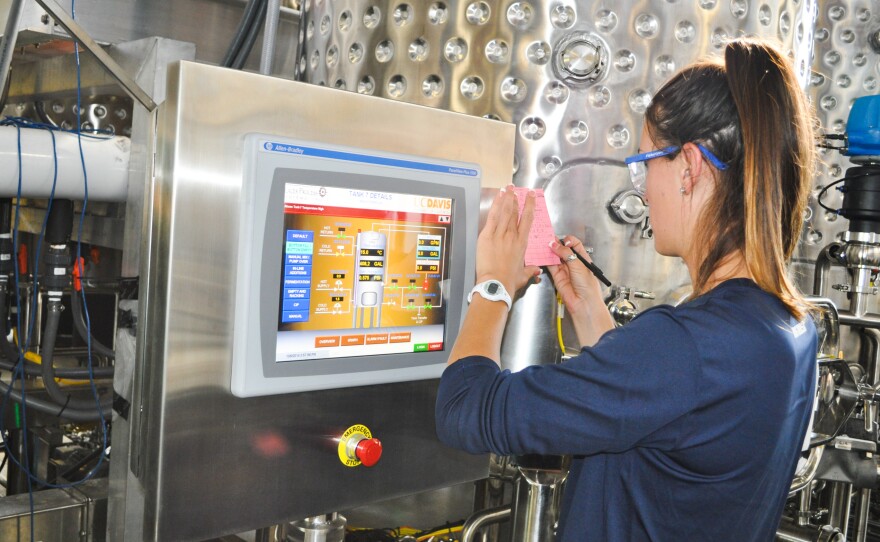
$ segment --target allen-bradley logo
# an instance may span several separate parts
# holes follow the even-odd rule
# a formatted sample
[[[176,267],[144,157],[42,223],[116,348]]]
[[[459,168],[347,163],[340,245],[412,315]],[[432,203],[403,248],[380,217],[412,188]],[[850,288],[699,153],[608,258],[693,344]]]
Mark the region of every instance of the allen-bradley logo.
[[[264,143],[264,147],[267,151],[271,151],[275,149],[274,148],[273,143],[269,142]]]

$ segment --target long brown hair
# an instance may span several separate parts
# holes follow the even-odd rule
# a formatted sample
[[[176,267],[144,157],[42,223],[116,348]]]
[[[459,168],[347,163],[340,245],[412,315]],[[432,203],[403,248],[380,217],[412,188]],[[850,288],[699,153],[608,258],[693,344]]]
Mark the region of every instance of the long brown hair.
[[[717,171],[714,195],[704,208],[698,220],[692,247],[700,262],[694,286],[694,296],[706,294],[710,277],[723,260],[735,252],[741,252],[750,273],[759,287],[777,297],[796,318],[803,318],[808,305],[788,275],[786,266],[799,240],[812,179],[815,160],[815,116],[799,84],[790,60],[769,42],[739,38],[726,46],[723,64],[717,61],[702,61],[687,67],[677,74],[658,91],[646,113],[647,129],[653,140],[664,145],[682,145],[687,142],[700,142],[728,165],[727,170]]]

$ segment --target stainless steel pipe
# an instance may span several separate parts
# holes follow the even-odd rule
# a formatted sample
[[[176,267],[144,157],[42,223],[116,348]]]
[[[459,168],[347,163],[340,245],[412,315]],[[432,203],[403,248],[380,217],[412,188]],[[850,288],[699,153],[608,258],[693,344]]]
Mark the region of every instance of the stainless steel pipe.
[[[288,538],[283,540],[292,540],[295,542],[343,542],[345,534],[346,518],[336,513],[330,513],[303,519],[295,522],[287,528],[287,534]]]
[[[880,315],[873,313],[866,313],[859,316],[847,310],[839,311],[840,323],[848,326],[880,329]]]
[[[839,529],[845,540],[848,531],[849,519],[849,512],[852,500],[852,484],[840,482],[833,482],[832,486],[831,503],[829,517],[829,524]]]
[[[511,542],[546,542],[554,539],[558,512],[555,506],[557,502],[557,493],[561,490],[568,471],[551,471],[540,469],[527,469],[521,467],[515,491]]]
[[[789,497],[793,497],[798,491],[809,489],[809,485],[815,476],[823,454],[824,446],[818,446],[811,449],[806,462],[803,467],[796,472],[791,485],[789,493]]]
[[[813,295],[818,296],[824,295],[827,282],[827,277],[833,264],[842,265],[832,256],[832,252],[837,253],[842,249],[843,245],[839,243],[835,242],[824,247],[817,256],[814,271]]]
[[[287,542],[287,524],[281,524],[275,526],[258,529],[255,533],[255,542]]]
[[[865,542],[868,534],[868,526],[870,503],[871,489],[862,489],[860,492],[858,502],[858,508],[856,516],[856,523],[853,541],[855,542]]]
[[[495,524],[500,523],[509,519],[512,512],[511,506],[507,505],[502,507],[484,510],[477,513],[468,518],[464,524],[461,533],[461,542],[474,542],[476,534],[480,532],[484,527]]]

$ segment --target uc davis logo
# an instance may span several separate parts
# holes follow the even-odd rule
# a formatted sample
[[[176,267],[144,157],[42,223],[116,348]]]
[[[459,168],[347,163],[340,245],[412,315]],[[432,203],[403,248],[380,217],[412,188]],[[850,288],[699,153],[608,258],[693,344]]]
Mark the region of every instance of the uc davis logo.
[[[264,148],[269,151],[275,150],[274,149],[274,147],[272,143],[271,142],[267,142],[264,144]]]

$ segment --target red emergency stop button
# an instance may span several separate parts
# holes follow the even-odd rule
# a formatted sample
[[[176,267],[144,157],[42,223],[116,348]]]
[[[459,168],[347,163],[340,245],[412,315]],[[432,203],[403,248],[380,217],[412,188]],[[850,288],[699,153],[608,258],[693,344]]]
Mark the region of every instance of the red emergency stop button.
[[[378,438],[368,438],[362,440],[357,444],[355,453],[357,457],[365,467],[372,467],[378,462],[382,454],[382,445]]]
[[[356,424],[346,429],[338,440],[337,453],[342,464],[348,467],[357,467],[362,465],[366,467],[374,466],[379,460],[382,454],[382,445],[378,438],[373,438],[372,432],[366,425]]]

